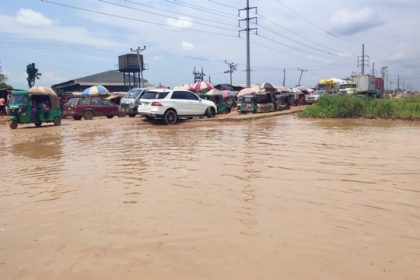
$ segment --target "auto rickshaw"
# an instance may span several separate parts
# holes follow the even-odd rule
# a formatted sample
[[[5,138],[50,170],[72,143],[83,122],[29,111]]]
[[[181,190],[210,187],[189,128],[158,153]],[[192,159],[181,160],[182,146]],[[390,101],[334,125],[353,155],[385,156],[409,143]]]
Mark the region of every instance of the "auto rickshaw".
[[[238,109],[240,113],[264,113],[271,112],[275,111],[275,107],[272,98],[271,94],[255,94],[253,95],[247,95],[241,96],[241,104],[239,108]]]
[[[55,126],[61,125],[61,117],[62,113],[58,96],[52,89],[41,87],[34,87],[28,90],[20,90],[12,91],[11,97],[9,101],[10,119],[9,125],[11,129],[16,129],[19,124],[23,124],[34,123],[36,127],[40,127],[44,123],[53,122]]]
[[[292,94],[288,93],[273,92],[272,95],[274,96],[273,101],[274,99],[275,109],[275,110],[279,111],[286,110],[290,109],[291,103],[292,105],[293,98]]]
[[[222,94],[200,94],[199,96],[200,98],[212,101],[216,104],[217,108],[217,112],[218,114],[229,113],[231,112],[231,106],[225,100]]]

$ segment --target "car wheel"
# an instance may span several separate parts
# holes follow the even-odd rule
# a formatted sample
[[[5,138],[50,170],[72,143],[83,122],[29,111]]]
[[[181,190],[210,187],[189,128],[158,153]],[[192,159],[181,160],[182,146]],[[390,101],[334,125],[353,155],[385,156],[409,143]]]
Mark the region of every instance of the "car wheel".
[[[174,124],[176,123],[178,118],[177,113],[173,110],[170,110],[166,111],[163,117],[165,124],[169,125]]]
[[[93,116],[93,113],[90,111],[86,111],[83,116],[84,119],[87,120],[92,120]]]
[[[41,127],[42,123],[43,122],[35,122],[35,126],[37,127]]]
[[[18,127],[18,123],[16,121],[12,121],[12,123],[11,121],[9,125],[11,129],[16,129]]]
[[[61,118],[60,117],[56,117],[54,120],[54,125],[56,126],[60,126],[61,124]]]
[[[129,114],[129,117],[133,117],[132,118],[136,116],[136,114]]]
[[[73,116],[73,119],[76,120],[81,120],[82,117],[80,116]]]
[[[110,119],[114,117],[113,115],[108,115],[107,118]]]
[[[215,116],[215,112],[214,108],[210,107],[208,107],[205,113],[205,115],[209,118],[214,118]]]

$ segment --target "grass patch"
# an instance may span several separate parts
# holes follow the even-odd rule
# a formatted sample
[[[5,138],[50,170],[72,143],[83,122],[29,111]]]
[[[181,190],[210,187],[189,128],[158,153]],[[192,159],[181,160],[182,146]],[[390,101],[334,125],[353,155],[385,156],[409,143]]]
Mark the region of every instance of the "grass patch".
[[[420,120],[420,97],[415,97],[396,99],[377,99],[368,97],[349,95],[327,95],[321,97],[315,105],[307,108],[307,109],[298,115],[302,117],[329,118],[371,118],[394,119],[413,119]]]

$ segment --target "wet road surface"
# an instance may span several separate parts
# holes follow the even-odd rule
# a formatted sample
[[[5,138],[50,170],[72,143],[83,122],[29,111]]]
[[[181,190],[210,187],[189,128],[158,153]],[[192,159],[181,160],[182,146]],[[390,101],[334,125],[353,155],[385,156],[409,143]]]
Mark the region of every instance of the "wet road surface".
[[[266,119],[229,123],[185,122],[174,126],[152,125],[137,118],[95,119],[91,121],[64,120],[61,127],[48,126],[37,128],[22,126],[15,130],[0,125],[1,170],[0,199],[0,279],[414,279],[420,279],[420,123],[370,120],[302,120],[290,115]]]

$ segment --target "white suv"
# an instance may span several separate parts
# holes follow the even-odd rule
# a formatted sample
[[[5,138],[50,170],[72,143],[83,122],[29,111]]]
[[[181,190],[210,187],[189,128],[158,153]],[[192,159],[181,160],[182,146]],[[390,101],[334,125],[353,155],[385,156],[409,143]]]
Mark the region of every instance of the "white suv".
[[[217,112],[217,108],[214,102],[202,99],[192,92],[184,90],[153,89],[152,89],[151,90],[147,90],[141,99],[137,110],[138,114],[150,118],[158,118],[163,120],[167,124],[175,124],[180,118],[199,117],[207,116],[209,118],[213,118]]]

